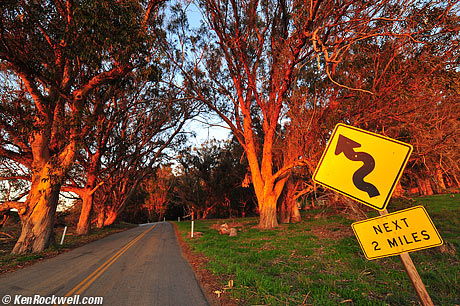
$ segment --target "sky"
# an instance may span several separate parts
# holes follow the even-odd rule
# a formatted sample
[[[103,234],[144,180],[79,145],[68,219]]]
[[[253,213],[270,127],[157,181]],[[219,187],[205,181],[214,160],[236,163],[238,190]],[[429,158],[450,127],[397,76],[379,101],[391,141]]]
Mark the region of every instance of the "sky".
[[[195,139],[190,141],[192,145],[199,145],[209,140],[215,139],[216,140],[222,140],[230,138],[228,137],[231,130],[220,127],[212,126],[201,124],[197,125],[191,124],[189,128],[193,131],[195,131],[197,135],[196,135]]]
[[[224,140],[229,138],[230,130],[217,116],[211,116],[211,123],[209,118],[202,118],[192,122],[188,123],[185,128],[186,131],[194,132],[197,136],[189,141],[192,146],[198,146],[205,142],[213,139],[220,140]],[[187,9],[187,15],[190,27],[193,28],[197,28],[201,25],[201,21],[202,17],[199,8],[192,3],[191,2]],[[205,122],[209,123],[211,124],[206,124]],[[219,126],[225,126],[225,128]]]

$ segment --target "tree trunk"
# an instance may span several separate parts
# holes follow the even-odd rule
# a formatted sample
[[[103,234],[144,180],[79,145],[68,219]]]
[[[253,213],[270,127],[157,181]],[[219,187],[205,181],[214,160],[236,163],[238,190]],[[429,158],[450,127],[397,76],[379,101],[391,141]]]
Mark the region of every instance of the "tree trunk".
[[[90,194],[91,189],[86,189],[82,201],[82,206],[80,215],[76,231],[77,235],[87,235],[90,233],[91,225],[91,218],[93,203],[93,194]]]
[[[297,202],[294,200],[291,201],[293,205],[291,206],[290,213],[290,222],[292,223],[296,223],[301,221],[301,217],[300,212],[298,208]]]
[[[109,226],[111,225],[115,222],[118,215],[117,212],[112,209],[109,209],[106,211],[105,218],[103,225],[105,226]]]
[[[24,213],[20,215],[22,228],[21,234],[12,251],[13,254],[20,254],[30,252],[40,252],[44,250],[54,242],[53,227],[54,229],[55,213],[59,198],[60,184],[51,181],[52,177],[48,172],[50,166],[46,166],[42,171],[42,175],[35,175],[28,198],[26,202],[26,209]]]
[[[429,179],[423,178],[418,178],[417,181],[421,195],[427,196],[428,195],[432,195],[433,193]]]
[[[451,188],[460,187],[460,185],[457,178],[454,174],[450,174],[446,176],[446,184],[448,188]]]
[[[444,180],[443,173],[443,172],[440,166],[438,164],[436,167],[436,176],[437,186],[439,190],[438,191],[439,193],[446,190],[447,188]]]
[[[295,198],[295,193],[297,186],[293,182],[291,177],[286,182],[283,193],[280,214],[280,223],[298,223],[301,219],[300,213],[297,206],[297,202]]]
[[[98,214],[97,221],[97,228],[102,228],[104,226],[105,214],[105,207],[101,207],[101,208]]]
[[[453,177],[455,181],[456,185],[456,187],[460,187],[460,183],[457,176],[454,174]]]
[[[276,216],[276,210],[277,198],[279,197],[272,196],[268,196],[261,206],[260,204],[259,206],[260,218],[258,227],[262,229],[270,229],[278,226],[278,222]]]
[[[76,233],[79,235],[87,235],[90,233],[91,225],[91,217],[93,208],[94,190],[96,183],[96,175],[89,175],[88,177],[87,184],[83,192],[82,199],[82,206],[80,215],[79,220],[77,226]]]
[[[423,179],[426,191],[426,195],[433,195],[434,193],[434,192],[431,185],[430,179]]]
[[[279,223],[288,223],[290,222],[289,218],[289,214],[287,210],[287,206],[286,199],[284,199],[281,204],[280,208],[279,217]]]
[[[12,251],[13,254],[18,254],[30,252],[40,252],[46,249],[54,240],[54,235],[53,230],[55,219],[55,214],[59,198],[60,189],[65,176],[72,165],[74,161],[76,149],[76,132],[73,128],[68,144],[59,153],[52,156],[49,148],[51,137],[51,124],[49,118],[45,115],[42,117],[37,115],[34,125],[38,130],[30,135],[30,141],[32,156],[32,184],[25,205],[24,211],[19,211],[22,229],[21,234]]]
[[[295,198],[295,192],[297,187],[292,181],[292,177],[287,183],[285,187],[287,190],[286,202],[287,206],[287,211],[289,215],[289,222],[292,223],[296,223],[301,221],[301,218],[296,199]]]

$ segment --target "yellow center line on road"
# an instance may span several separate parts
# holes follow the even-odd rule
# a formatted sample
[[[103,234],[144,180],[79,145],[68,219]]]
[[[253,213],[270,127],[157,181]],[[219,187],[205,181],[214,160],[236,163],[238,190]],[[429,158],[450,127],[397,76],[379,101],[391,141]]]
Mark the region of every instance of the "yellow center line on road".
[[[73,294],[76,295],[80,294],[86,290],[105,270],[109,267],[125,252],[133,245],[156,226],[152,226],[152,227],[138,235],[109,259],[101,265],[101,266],[88,276],[76,286],[65,295],[67,297]],[[57,306],[56,304],[53,306]],[[63,304],[66,305],[68,304]]]

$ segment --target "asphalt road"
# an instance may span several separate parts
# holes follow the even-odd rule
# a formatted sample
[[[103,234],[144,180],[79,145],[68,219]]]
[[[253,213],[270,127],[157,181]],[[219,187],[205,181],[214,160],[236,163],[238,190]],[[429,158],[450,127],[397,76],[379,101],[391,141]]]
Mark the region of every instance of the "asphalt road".
[[[179,306],[183,305],[192,306],[209,305],[196,279],[193,271],[187,261],[183,258],[171,224],[167,223],[157,223],[155,224],[142,226],[109,236],[58,256],[38,263],[27,268],[3,275],[0,279],[0,305],[15,305],[15,301],[24,302],[28,305],[36,303],[53,305],[58,302],[57,298],[66,296],[75,298],[67,304],[90,302],[91,306],[99,302],[91,299],[95,297],[103,297],[103,305],[112,306],[140,306],[144,305]],[[5,296],[10,296],[11,302],[7,304],[9,298]]]

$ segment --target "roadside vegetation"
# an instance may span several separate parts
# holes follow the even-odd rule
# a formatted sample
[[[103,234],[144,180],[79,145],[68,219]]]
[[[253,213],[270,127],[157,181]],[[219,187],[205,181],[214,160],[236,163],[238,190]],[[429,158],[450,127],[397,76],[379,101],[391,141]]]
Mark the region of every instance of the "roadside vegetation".
[[[16,270],[32,264],[46,258],[50,258],[93,241],[103,238],[111,234],[123,231],[138,225],[136,225],[124,222],[117,223],[107,227],[101,228],[96,228],[88,235],[77,235],[76,230],[77,232],[76,226],[68,227],[62,246],[60,243],[64,229],[64,227],[55,228],[55,234],[56,244],[53,245],[41,252],[36,253],[18,254],[11,254],[11,252],[21,231],[20,224],[16,222],[8,222],[5,226],[1,228],[0,237],[0,274]]]
[[[78,213],[76,235],[88,235],[94,227],[101,228],[122,220],[133,223],[192,216],[196,219],[257,216],[260,229],[277,228],[278,223],[298,222],[301,218],[296,203],[319,199],[338,205],[332,196],[312,182],[311,178],[335,124],[344,123],[411,144],[414,148],[396,194],[403,195],[431,195],[460,187],[460,115],[460,73],[458,69],[460,26],[460,1],[380,0],[319,1],[243,0],[235,1],[95,0],[91,1],[0,1],[0,228],[11,213],[17,212],[21,228],[12,254],[40,253],[55,243],[56,212],[60,211],[62,199]],[[217,126],[228,128],[228,140],[220,143],[209,140],[209,130]],[[203,136],[208,127],[208,142],[195,144],[194,135]]]
[[[274,230],[261,230],[254,227],[258,224],[258,218],[248,218],[217,220],[203,220],[195,221],[195,230],[203,234],[198,238],[190,238],[190,222],[175,222],[183,239],[193,251],[206,257],[207,261],[205,268],[222,280],[222,292],[230,296],[240,305],[418,305],[418,298],[397,256],[368,261],[364,256],[350,226],[354,220],[329,208],[318,208],[302,212],[302,221],[294,224],[282,224]],[[444,241],[444,246],[413,252],[411,256],[428,291],[435,305],[460,305],[460,277],[458,268],[460,264],[460,194],[443,194],[407,200],[393,200],[389,205],[390,212],[417,205],[424,205]],[[225,222],[238,228],[238,236],[219,235],[216,225]],[[369,217],[377,215],[375,211],[366,211]]]

